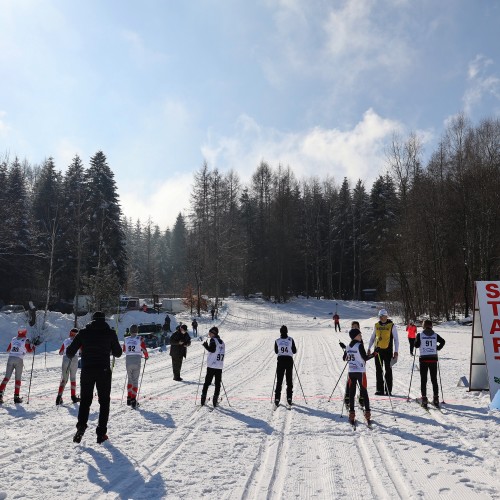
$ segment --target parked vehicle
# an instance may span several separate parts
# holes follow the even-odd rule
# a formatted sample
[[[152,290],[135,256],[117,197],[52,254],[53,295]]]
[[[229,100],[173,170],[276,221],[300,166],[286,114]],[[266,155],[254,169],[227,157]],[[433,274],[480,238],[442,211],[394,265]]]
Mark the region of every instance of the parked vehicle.
[[[52,304],[49,304],[48,309],[49,311],[60,312],[64,314],[72,314],[74,309],[74,306],[72,302],[70,302],[61,300]]]
[[[186,309],[186,305],[184,304],[182,299],[178,298],[179,299],[163,299],[162,302],[162,309],[167,312],[172,313],[178,313],[183,311]]]
[[[24,313],[26,312],[24,306],[15,304],[11,304],[9,305],[5,305],[1,307],[0,312],[6,314],[16,313],[20,313],[20,312]]]
[[[119,312],[125,312],[131,310],[139,310],[140,308],[140,302],[139,298],[135,297],[123,297],[120,299],[119,306]]]
[[[169,344],[169,340],[167,336],[163,333],[162,329],[162,325],[158,323],[151,323],[147,324],[138,324],[138,334],[143,338],[145,343],[147,347],[152,348],[156,348],[165,345]]]

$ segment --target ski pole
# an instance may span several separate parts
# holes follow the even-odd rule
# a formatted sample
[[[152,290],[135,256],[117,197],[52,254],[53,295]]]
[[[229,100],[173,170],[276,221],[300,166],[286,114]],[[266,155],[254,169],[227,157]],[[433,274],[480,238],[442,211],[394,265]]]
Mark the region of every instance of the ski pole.
[[[394,420],[396,420],[396,418],[394,414],[394,409],[393,407],[391,395],[388,389],[388,387],[385,373],[383,373],[384,383],[387,394],[389,398],[390,403],[392,412],[394,417]],[[383,368],[382,359],[381,361],[380,355],[379,353],[377,354],[381,369]]]
[[[227,393],[225,389],[225,387],[222,381],[222,378],[221,380],[221,384],[223,388],[225,394],[229,407],[231,407],[231,405],[228,398]]]
[[[35,356],[36,346],[34,346],[33,353],[32,363],[30,376],[30,380],[28,393],[27,400],[27,404],[29,404],[29,400],[31,387],[33,370],[34,360]]]
[[[139,385],[136,397],[136,401],[140,400],[139,399],[139,395],[142,384],[143,377],[146,365],[148,358],[145,358],[145,364],[144,362],[143,368]]]
[[[437,363],[438,367],[438,371],[439,375],[440,383],[442,398],[442,403],[445,404],[446,404],[444,400],[443,390],[442,385],[441,379],[440,368],[439,357]]]
[[[203,349],[203,353],[202,362],[200,367],[200,371],[198,384],[196,394],[195,401],[195,405],[197,404],[197,400],[199,389],[201,382],[201,377],[203,365],[204,363],[205,349]]]
[[[293,358],[292,359],[293,365],[295,369],[296,374],[302,391],[305,403],[308,404],[303,390],[299,375],[295,364]]]
[[[273,399],[275,386],[277,374],[277,370],[276,369],[275,374],[273,385],[271,399],[271,403],[273,403]]]
[[[348,362],[347,361],[337,381],[328,400],[329,403],[337,386],[340,381],[341,378],[348,364]]]
[[[126,373],[125,381],[124,384],[122,393],[121,404],[123,404],[123,400],[125,389],[127,383],[128,377],[128,373]]]
[[[415,358],[416,350],[414,350],[413,358],[413,362],[411,372],[410,383],[408,392],[407,401],[408,403],[410,400],[410,393],[412,381],[412,379],[415,363]]]
[[[45,340],[45,369],[47,369],[47,343]]]

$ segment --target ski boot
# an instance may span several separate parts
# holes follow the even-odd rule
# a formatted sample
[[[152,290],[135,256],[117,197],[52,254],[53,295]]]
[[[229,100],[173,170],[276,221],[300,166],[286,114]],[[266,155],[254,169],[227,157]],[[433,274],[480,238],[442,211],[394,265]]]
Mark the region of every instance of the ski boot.
[[[108,440],[108,436],[105,434],[103,435],[98,435],[97,438],[97,444],[101,444]]]
[[[428,398],[423,396],[422,395],[421,405],[423,408],[427,410],[428,408]]]
[[[14,395],[14,403],[19,404],[23,402],[23,398],[22,398],[18,395]]]
[[[206,402],[206,395],[203,395],[202,393],[200,401],[202,407],[203,406],[204,406]]]
[[[348,420],[349,418],[349,423],[354,426],[355,424],[355,411],[349,411]]]
[[[371,412],[370,410],[366,410],[364,413],[365,418],[368,426],[370,426],[372,422],[371,419]]]
[[[71,399],[73,403],[77,403],[81,401],[81,398],[75,395],[73,395],[72,394]]]
[[[4,400],[3,399],[3,392],[0,392],[0,404],[3,404]]]
[[[87,427],[77,427],[77,431],[74,436],[73,438],[73,442],[78,443],[80,443],[85,432],[86,428]]]
[[[287,404],[290,406],[292,406],[292,398],[288,398],[287,400]]]
[[[62,395],[58,394],[56,398],[56,406],[64,404],[63,403]]]
[[[131,404],[131,400],[133,399],[129,396],[127,396],[127,405],[130,406]]]
[[[136,399],[134,397],[132,400],[131,398],[131,402],[130,405],[132,409],[136,409],[139,405]]]
[[[440,408],[439,396],[434,396],[433,399],[433,403],[432,403],[436,408]]]

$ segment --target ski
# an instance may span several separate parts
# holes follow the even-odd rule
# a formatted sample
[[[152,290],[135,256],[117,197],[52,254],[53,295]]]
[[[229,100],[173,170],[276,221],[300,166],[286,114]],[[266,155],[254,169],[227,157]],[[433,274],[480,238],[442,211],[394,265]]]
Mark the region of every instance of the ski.
[[[354,422],[349,422],[353,430],[356,430],[357,426],[357,420],[352,421]]]
[[[287,403],[286,408],[287,410],[291,410],[292,406],[293,405],[288,405]]]

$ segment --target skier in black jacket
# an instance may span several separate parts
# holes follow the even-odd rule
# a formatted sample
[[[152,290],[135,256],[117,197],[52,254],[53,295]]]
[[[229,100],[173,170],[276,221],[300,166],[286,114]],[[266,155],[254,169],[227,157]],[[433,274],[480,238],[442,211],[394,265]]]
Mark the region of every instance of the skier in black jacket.
[[[288,336],[288,330],[286,325],[282,325],[280,329],[280,338],[275,341],[274,348],[277,358],[276,380],[275,399],[275,404],[277,408],[280,402],[283,379],[286,373],[287,397],[288,406],[292,404],[293,386],[293,356],[297,351],[295,343],[293,338]]]
[[[187,347],[191,345],[191,339],[188,333],[186,325],[182,324],[178,330],[173,333],[170,339],[170,355],[172,358],[173,380],[177,381],[181,381],[183,380],[180,375],[183,359],[187,354]]]
[[[90,408],[93,398],[94,387],[96,386],[100,408],[97,432],[97,443],[102,443],[108,439],[107,432],[107,425],[110,407],[110,398],[112,375],[110,365],[110,354],[117,358],[123,354],[115,331],[106,323],[104,313],[98,311],[93,314],[91,323],[87,324],[75,337],[72,343],[67,349],[66,354],[68,358],[74,357],[80,348],[82,348],[81,361],[81,399],[77,424],[77,431],[73,439],[76,444],[80,442],[87,427]]]

